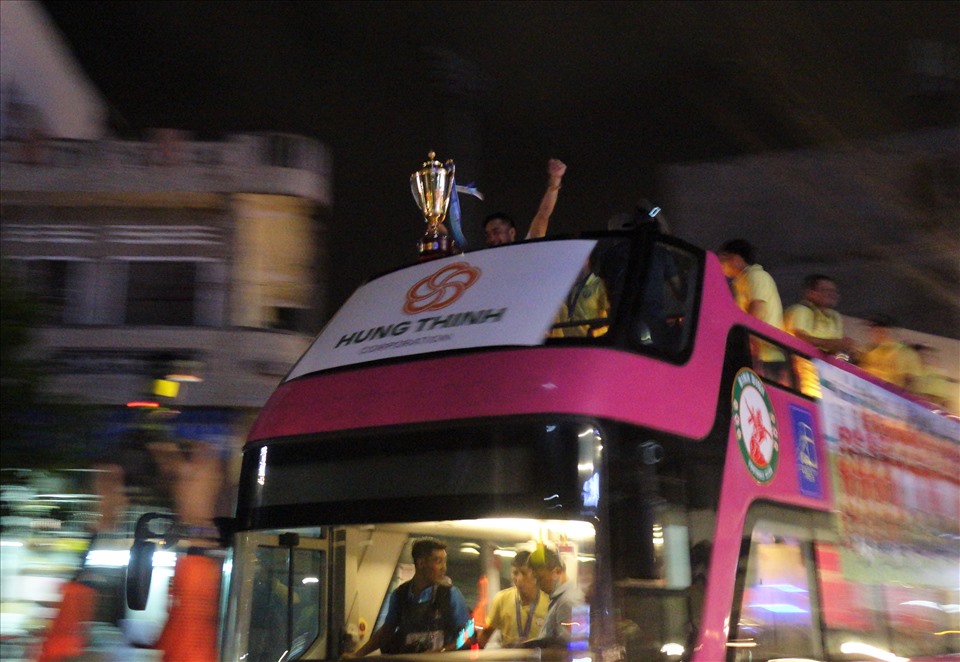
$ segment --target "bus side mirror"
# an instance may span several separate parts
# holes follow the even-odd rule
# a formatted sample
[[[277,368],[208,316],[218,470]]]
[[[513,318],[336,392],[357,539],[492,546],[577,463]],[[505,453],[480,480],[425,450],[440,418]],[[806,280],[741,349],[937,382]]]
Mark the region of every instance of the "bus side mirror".
[[[126,577],[126,598],[129,609],[141,611],[146,608],[152,576],[153,553],[156,547],[155,543],[144,540],[135,540],[131,548]]]
[[[134,540],[130,552],[126,573],[125,590],[127,603],[130,609],[140,611],[146,608],[152,576],[153,560],[156,543],[148,539],[163,538],[171,528],[175,520],[174,516],[162,513],[146,513],[139,518],[135,527]],[[165,521],[168,525],[162,531],[156,526],[158,521]]]

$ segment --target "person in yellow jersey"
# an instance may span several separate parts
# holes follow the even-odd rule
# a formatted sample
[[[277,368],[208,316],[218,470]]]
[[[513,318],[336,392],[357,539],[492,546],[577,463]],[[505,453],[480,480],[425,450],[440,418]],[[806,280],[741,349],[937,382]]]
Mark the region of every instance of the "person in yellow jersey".
[[[895,338],[891,331],[893,319],[884,315],[876,315],[869,320],[869,347],[859,358],[858,365],[867,372],[883,380],[912,391],[923,372],[921,359],[915,350]]]
[[[920,378],[915,381],[912,387],[913,392],[942,409],[956,415],[960,415],[957,405],[960,388],[957,378],[949,376],[937,367],[934,355],[936,349],[932,346],[920,343],[910,345],[921,358],[922,372]]]
[[[743,311],[779,329],[784,329],[782,303],[777,286],[773,278],[755,259],[755,247],[745,239],[733,239],[725,242],[720,248],[717,253],[724,274],[730,282],[730,287],[736,303]],[[770,343],[757,338],[752,340],[752,352],[759,360],[765,376],[778,375],[777,379],[781,379],[787,368],[786,359],[782,351]]]
[[[551,337],[595,337],[605,334],[609,328],[605,325],[583,324],[561,326],[564,324],[576,321],[588,321],[605,320],[609,315],[610,303],[604,281],[592,271],[589,262],[584,265],[562,306],[554,323],[559,325],[551,331]]]
[[[783,329],[783,313],[781,299],[773,278],[755,260],[755,248],[745,239],[733,239],[724,243],[717,252],[725,276],[730,280],[735,301],[740,308],[751,315],[777,328]]]
[[[801,302],[789,307],[784,315],[784,325],[786,330],[793,335],[812,344],[825,353],[844,355],[849,358],[856,348],[852,339],[844,336],[843,319],[835,309],[839,299],[839,289],[834,279],[822,274],[811,274],[804,278]]]
[[[485,626],[478,636],[478,642],[481,648],[486,648],[495,632],[499,632],[499,647],[507,648],[539,636],[548,612],[550,601],[549,596],[539,589],[534,571],[529,563],[530,551],[519,551],[511,563],[513,587],[498,592],[494,598]]]

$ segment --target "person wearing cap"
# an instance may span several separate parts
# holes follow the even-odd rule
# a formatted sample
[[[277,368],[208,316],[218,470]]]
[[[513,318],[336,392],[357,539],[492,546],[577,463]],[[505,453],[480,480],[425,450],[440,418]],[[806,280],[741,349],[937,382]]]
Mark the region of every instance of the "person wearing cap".
[[[547,615],[550,600],[548,595],[539,588],[533,568],[529,565],[530,551],[519,551],[512,561],[512,587],[499,591],[494,598],[485,626],[478,635],[478,643],[481,648],[485,648],[495,632],[500,631],[500,646],[506,648],[514,646],[519,643],[539,636]]]
[[[804,278],[801,302],[789,307],[784,315],[784,327],[791,334],[810,343],[822,351],[831,354],[844,354],[848,356],[856,349],[853,339],[844,336],[843,319],[835,309],[839,299],[839,290],[835,281],[828,276],[821,274],[811,274]]]
[[[549,159],[548,164],[548,183],[537,212],[532,222],[525,239],[535,239],[544,237],[547,231],[549,220],[555,207],[561,186],[561,182],[566,170],[566,165],[558,159]],[[485,217],[483,226],[485,246],[490,247],[516,242],[516,225],[513,219],[503,212],[496,212]]]
[[[556,550],[548,546],[541,546],[530,556],[530,564],[534,570],[540,589],[549,595],[549,606],[540,636],[525,643],[524,647],[550,647],[565,646],[569,641],[583,638],[587,636],[589,615],[585,609],[585,595],[573,580],[568,577],[563,559]]]
[[[869,347],[859,358],[858,365],[867,372],[883,380],[911,391],[923,373],[921,360],[917,352],[894,337],[891,331],[894,321],[886,315],[876,315],[869,319]]]

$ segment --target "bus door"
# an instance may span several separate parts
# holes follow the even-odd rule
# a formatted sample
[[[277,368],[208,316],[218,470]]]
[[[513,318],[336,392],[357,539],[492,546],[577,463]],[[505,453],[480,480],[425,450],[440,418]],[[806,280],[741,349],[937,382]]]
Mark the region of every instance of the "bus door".
[[[265,532],[246,531],[236,534],[234,551],[244,557],[234,556],[230,611],[236,614],[240,621],[249,624],[249,629],[238,629],[238,635],[244,640],[224,642],[224,650],[229,655],[231,646],[248,651],[250,660],[270,660],[295,659],[309,655],[309,651],[315,649],[326,650],[329,624],[323,617],[327,612],[330,546],[326,528],[317,528],[312,530]]]

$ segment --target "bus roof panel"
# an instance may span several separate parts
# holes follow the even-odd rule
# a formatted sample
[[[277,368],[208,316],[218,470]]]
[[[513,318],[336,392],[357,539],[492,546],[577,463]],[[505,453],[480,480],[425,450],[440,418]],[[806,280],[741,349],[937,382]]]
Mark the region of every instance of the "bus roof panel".
[[[287,376],[287,380],[319,371],[377,360],[439,351],[494,346],[533,346],[542,344],[558,311],[559,304],[571,287],[596,244],[595,240],[577,240],[519,243],[495,249],[437,259],[389,273],[362,286],[350,297]]]

